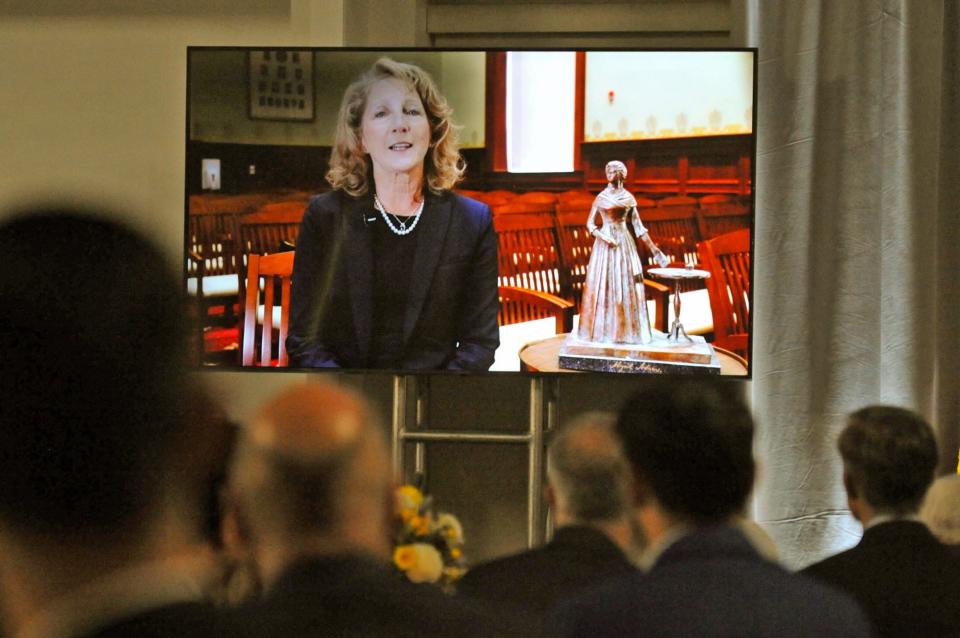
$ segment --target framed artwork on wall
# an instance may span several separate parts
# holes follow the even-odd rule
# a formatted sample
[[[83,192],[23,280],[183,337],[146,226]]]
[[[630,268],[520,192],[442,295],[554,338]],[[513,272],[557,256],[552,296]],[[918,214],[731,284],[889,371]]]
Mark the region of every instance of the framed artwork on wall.
[[[248,51],[249,114],[252,119],[295,121],[308,122],[314,120],[315,114],[314,101],[313,52],[308,50],[273,49]]]

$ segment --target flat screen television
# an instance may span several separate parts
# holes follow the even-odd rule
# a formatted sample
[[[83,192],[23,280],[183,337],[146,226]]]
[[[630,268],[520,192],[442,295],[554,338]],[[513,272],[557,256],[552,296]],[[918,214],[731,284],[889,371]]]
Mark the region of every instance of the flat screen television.
[[[624,49],[550,50],[189,47],[188,51],[184,218],[185,236],[184,283],[197,311],[196,360],[204,367],[251,369],[338,367],[406,371],[670,373],[750,375],[756,132],[756,51],[752,49]]]

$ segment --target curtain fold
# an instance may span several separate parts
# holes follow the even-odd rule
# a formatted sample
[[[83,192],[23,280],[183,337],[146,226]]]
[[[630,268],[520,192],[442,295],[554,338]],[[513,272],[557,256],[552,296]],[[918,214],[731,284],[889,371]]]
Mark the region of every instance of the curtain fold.
[[[857,542],[862,531],[847,511],[835,441],[846,413],[873,402],[903,405],[924,413],[938,424],[945,462],[957,455],[958,424],[957,255],[956,228],[960,214],[957,161],[957,1],[786,0],[757,2],[758,112],[753,400],[759,423],[757,454],[761,466],[754,512],[777,542],[788,565],[800,567]]]

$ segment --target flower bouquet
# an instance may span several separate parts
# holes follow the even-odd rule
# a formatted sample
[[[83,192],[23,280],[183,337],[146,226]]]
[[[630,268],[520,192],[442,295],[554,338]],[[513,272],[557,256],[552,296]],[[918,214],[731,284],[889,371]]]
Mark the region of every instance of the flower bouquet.
[[[396,491],[396,502],[398,518],[394,544],[393,563],[411,581],[417,583],[437,583],[446,591],[451,591],[453,585],[465,572],[465,564],[462,551],[463,541],[463,530],[457,518],[450,513],[434,513],[432,498],[426,496],[415,486],[403,485]]]

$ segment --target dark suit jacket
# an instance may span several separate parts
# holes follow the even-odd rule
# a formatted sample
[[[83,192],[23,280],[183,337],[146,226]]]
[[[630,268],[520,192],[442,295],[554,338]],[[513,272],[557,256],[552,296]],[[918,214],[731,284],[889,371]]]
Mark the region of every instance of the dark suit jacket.
[[[879,524],[866,530],[859,544],[848,550],[807,567],[803,572],[847,591],[858,600],[883,636],[960,636],[960,564],[949,546],[941,544],[922,523],[911,521],[892,521]]]
[[[689,636],[850,637],[871,635],[871,628],[863,613],[854,602],[842,593],[805,577],[792,574],[760,557],[738,530],[725,526],[713,526],[699,529],[681,538],[663,552],[650,571],[618,579],[561,606],[554,617],[554,624],[548,634],[555,636]]]
[[[456,586],[460,595],[522,608],[544,617],[561,600],[605,579],[633,573],[635,569],[617,545],[603,532],[587,526],[568,526],[558,529],[552,541],[541,547],[472,567]]]
[[[265,594],[262,600],[236,610],[229,624],[229,636],[283,638],[341,637],[362,638],[423,638],[427,636],[449,637],[518,636],[529,638],[528,628],[507,615],[495,615],[483,607],[452,598],[431,585],[413,585],[403,577],[363,557],[345,556],[303,560],[289,567]]]
[[[401,367],[407,369],[488,370],[499,342],[497,242],[488,205],[447,192],[438,196],[427,193],[421,223],[414,232],[419,234],[403,328],[405,343]],[[297,242],[291,297],[291,317],[287,346],[292,366],[362,368],[369,367],[373,302],[373,261],[371,229],[363,219],[374,218],[374,223],[384,223],[374,209],[372,194],[357,199],[335,190],[312,198],[303,218]]]
[[[210,604],[185,602],[161,607],[118,620],[91,633],[84,634],[82,638],[128,638],[132,637],[145,638],[214,638],[227,635],[220,612]]]

